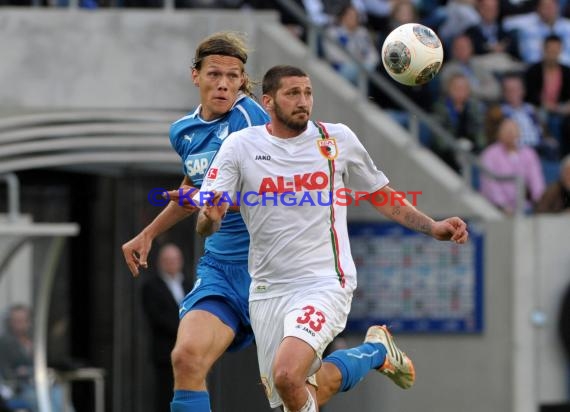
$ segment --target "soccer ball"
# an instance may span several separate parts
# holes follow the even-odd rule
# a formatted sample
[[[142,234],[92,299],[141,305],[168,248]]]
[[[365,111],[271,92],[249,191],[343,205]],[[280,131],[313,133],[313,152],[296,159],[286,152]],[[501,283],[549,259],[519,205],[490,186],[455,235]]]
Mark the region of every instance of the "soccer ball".
[[[443,60],[443,47],[440,40],[433,30],[423,25],[416,23],[407,23],[396,28],[386,38],[382,47],[382,62],[389,75],[395,80],[405,85],[413,86],[427,83],[435,77],[441,68]]]

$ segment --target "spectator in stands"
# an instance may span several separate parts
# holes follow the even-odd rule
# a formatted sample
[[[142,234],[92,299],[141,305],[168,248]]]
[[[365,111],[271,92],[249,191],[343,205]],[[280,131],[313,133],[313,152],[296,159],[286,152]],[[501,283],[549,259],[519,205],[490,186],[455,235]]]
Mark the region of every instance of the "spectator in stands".
[[[522,15],[520,14],[530,13],[536,10],[536,7],[538,3],[538,0],[501,0],[500,5],[501,14],[503,18],[509,16]]]
[[[405,86],[396,82],[388,76],[382,64],[378,64],[377,72],[388,79],[404,96],[408,98],[421,108],[425,110],[430,111],[437,92],[437,81],[435,80],[426,84],[417,86]],[[387,24],[383,25],[382,30],[378,32],[377,41],[378,49],[381,49],[385,37],[394,29],[402,24],[414,22],[419,20],[417,12],[412,1],[404,0],[392,3],[390,16]],[[410,113],[404,110],[378,87],[372,84],[370,87],[370,98],[388,112],[394,120],[404,127],[409,127]],[[431,146],[431,133],[425,124],[420,124],[419,137],[421,142],[426,146]]]
[[[535,209],[536,213],[553,213],[570,212],[570,154],[561,160],[559,180],[549,185],[539,201]]]
[[[408,0],[402,0],[393,4],[390,13],[386,18],[385,24],[377,31],[377,44],[379,49],[381,49],[385,38],[389,35],[391,31],[403,24],[415,22],[419,20],[418,14],[412,1]]]
[[[346,8],[348,6],[353,6],[357,11],[358,16],[361,23],[365,23],[367,18],[366,15],[366,7],[363,0],[320,0],[323,4],[324,10],[328,15],[333,16],[338,16],[342,9]]]
[[[307,16],[312,22],[318,26],[325,27],[335,23],[335,18],[346,6],[351,5],[356,9],[362,22],[366,22],[366,9],[362,0],[302,0],[302,5],[306,12]]]
[[[174,381],[171,360],[171,352],[175,344],[179,322],[178,309],[180,303],[192,287],[182,273],[184,262],[182,252],[179,247],[173,244],[166,244],[160,248],[158,256],[158,273],[151,276],[142,286],[142,299],[143,309],[149,324],[151,332],[151,350],[155,381],[155,412],[166,412],[170,410],[170,404],[173,394]]]
[[[384,30],[389,17],[392,12],[394,6],[399,3],[391,0],[362,0],[365,10],[367,24],[370,29],[376,32],[379,32]]]
[[[558,35],[552,34],[545,39],[543,57],[542,61],[531,65],[525,73],[525,83],[527,91],[527,101],[544,110],[546,124],[551,135],[555,136],[560,144],[560,151],[562,157],[570,152],[570,67],[562,64],[559,61],[562,45],[562,41]]]
[[[359,77],[359,69],[357,65],[341,48],[342,47],[363,64],[369,72],[373,71],[377,66],[379,62],[379,55],[367,29],[359,23],[358,11],[351,5],[346,5],[338,14],[336,23],[328,28],[326,31],[327,36],[324,42],[324,53],[326,58],[343,77],[352,83],[356,85]],[[342,46],[337,45],[338,42]]]
[[[473,98],[469,81],[464,74],[457,72],[447,78],[443,96],[437,101],[434,107],[434,113],[444,128],[452,133],[464,148],[475,153],[479,153],[483,148],[485,144],[482,124],[483,114],[480,102]],[[460,165],[455,156],[455,152],[445,144],[441,137],[436,137],[434,141],[434,151],[451,167],[459,173],[461,170]]]
[[[389,28],[389,32],[401,25],[409,23],[417,22],[419,19],[417,8],[411,0],[400,0],[393,5],[392,11],[390,15]]]
[[[446,87],[449,78],[457,73],[461,73],[468,79],[473,97],[487,103],[491,103],[499,101],[501,93],[500,83],[496,76],[490,71],[488,67],[480,62],[480,58],[473,55],[473,46],[469,36],[463,34],[456,37],[452,42],[451,55],[451,59],[445,62],[439,76],[440,85]]]
[[[453,41],[454,38],[463,33],[471,26],[479,23],[480,17],[474,6],[475,6],[475,0],[449,0],[445,8],[445,18],[443,22],[439,27],[437,31],[443,43],[447,44]]]
[[[526,92],[522,76],[517,73],[509,73],[503,77],[502,81],[503,95],[503,101],[501,108],[505,117],[511,118],[518,124],[521,135],[520,144],[534,148],[541,157],[547,160],[558,159],[558,145],[556,140],[550,137],[544,135],[542,123],[536,108],[531,104],[525,101]]]
[[[543,47],[544,41],[549,34],[556,34],[562,39],[563,45],[561,57],[561,62],[570,66],[570,19],[565,18],[560,16],[558,0],[539,0],[536,10],[537,11],[521,15],[508,17],[504,19],[504,26],[506,30],[516,30],[518,39],[518,47],[520,54],[520,58],[526,63],[532,64],[538,62],[542,59]]]
[[[413,86],[407,86],[397,82],[388,75],[382,64],[378,64],[377,73],[385,78],[404,96],[416,104],[419,108],[427,111],[431,111],[436,95],[433,90],[435,83],[433,81],[426,84]],[[412,115],[408,111],[403,109],[400,105],[380,88],[373,84],[369,85],[369,94],[370,100],[376,103],[383,109],[397,122],[404,127],[410,127],[410,120]],[[422,144],[429,147],[431,144],[432,135],[426,125],[420,123],[419,137]]]
[[[301,39],[305,40],[305,30],[303,26],[293,14],[288,9],[284,7],[276,0],[247,0],[244,7],[249,7],[258,10],[274,10],[278,12],[280,16],[280,22],[295,36]],[[302,0],[293,0],[299,7],[305,10]]]
[[[14,399],[10,400],[15,402],[19,405],[24,406],[31,412],[38,412],[37,398],[33,378],[33,351],[31,311],[27,305],[21,304],[15,304],[10,307],[5,322],[5,332],[0,338],[0,374],[8,381],[12,382],[15,389]],[[63,411],[63,393],[60,386],[53,384],[50,393],[53,411]]]
[[[385,25],[387,21],[394,12],[394,8],[403,2],[407,2],[409,0],[361,0],[370,23],[375,20],[377,24],[369,26],[371,29],[377,31],[381,31],[385,30]],[[423,22],[423,18],[430,15],[439,8],[444,9],[448,0],[410,0],[414,7],[419,17],[415,22]],[[437,15],[444,15],[443,10],[437,10]],[[430,25],[431,28],[435,30],[436,25]]]
[[[525,212],[530,212],[543,194],[545,186],[544,178],[540,162],[534,149],[519,144],[520,132],[518,125],[513,119],[506,118],[502,121],[498,131],[497,142],[492,144],[482,152],[481,159],[483,166],[488,170],[500,176],[518,176],[523,179],[526,195],[522,206]],[[517,209],[518,196],[516,182],[512,181],[498,181],[483,173],[479,176],[481,184],[480,188],[482,195],[498,208],[508,215],[513,215]]]
[[[504,118],[504,116],[500,105],[494,104],[487,108],[485,112],[484,125],[485,143],[485,147],[491,144],[496,142],[497,138],[497,134],[500,124]]]
[[[491,53],[508,53],[514,57],[518,56],[516,37],[513,32],[507,32],[503,27],[499,14],[499,0],[477,0],[476,9],[480,18],[479,22],[471,26],[466,30],[465,34],[470,37],[473,45],[474,53],[480,55]]]
[[[334,19],[334,15],[326,13],[324,1],[320,0],[302,0],[303,7],[304,7],[308,18],[312,22],[318,26],[323,27],[327,26],[333,23]]]

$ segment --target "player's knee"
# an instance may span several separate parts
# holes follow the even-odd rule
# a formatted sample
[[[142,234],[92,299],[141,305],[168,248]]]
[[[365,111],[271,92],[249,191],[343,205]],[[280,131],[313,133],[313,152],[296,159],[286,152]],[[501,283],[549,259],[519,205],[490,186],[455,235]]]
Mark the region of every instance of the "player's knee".
[[[305,386],[305,378],[302,376],[296,376],[288,369],[284,367],[274,369],[274,383],[276,389],[280,395],[288,394],[300,388]]]
[[[194,348],[182,345],[176,345],[171,354],[171,360],[175,375],[182,374],[189,377],[201,378],[205,378],[209,370],[210,366],[206,359],[205,355],[194,349]]]

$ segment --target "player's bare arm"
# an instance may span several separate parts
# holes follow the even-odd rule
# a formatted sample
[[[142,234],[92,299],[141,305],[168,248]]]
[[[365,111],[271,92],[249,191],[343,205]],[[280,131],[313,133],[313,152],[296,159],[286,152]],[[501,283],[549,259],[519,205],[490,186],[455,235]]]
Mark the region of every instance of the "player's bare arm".
[[[199,189],[190,184],[184,184],[184,181],[177,190],[168,191],[168,198],[172,204],[174,203],[181,207],[185,210],[190,214],[194,213],[199,207],[196,202],[192,200],[192,196],[199,191]]]
[[[169,229],[177,223],[196,211],[198,208],[180,207],[177,202],[169,202],[159,215],[136,236],[122,245],[122,252],[130,271],[134,277],[138,277],[140,268],[144,269],[148,268],[147,258],[152,245],[153,240],[159,235]],[[181,185],[190,187],[191,183],[189,178],[185,176]]]
[[[394,202],[382,202],[382,205],[374,204],[373,199],[376,194],[372,194],[369,200],[375,209],[376,209],[385,216],[399,223],[408,228],[418,232],[424,233],[438,240],[447,241],[451,241],[461,244],[467,242],[468,238],[467,224],[458,217],[451,217],[440,221],[436,221],[419,210],[403,197]],[[395,190],[386,184],[383,188],[376,192],[381,198],[394,199]]]
[[[207,202],[201,207],[197,222],[196,231],[204,237],[209,236],[218,231],[221,226],[221,222],[228,209],[229,203],[225,202],[219,202],[223,192],[214,192],[213,200]]]

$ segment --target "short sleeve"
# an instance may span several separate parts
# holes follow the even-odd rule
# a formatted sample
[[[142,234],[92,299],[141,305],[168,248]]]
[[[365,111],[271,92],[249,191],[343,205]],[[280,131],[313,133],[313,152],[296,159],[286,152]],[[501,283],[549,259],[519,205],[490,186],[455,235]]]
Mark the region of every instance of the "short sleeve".
[[[178,137],[178,129],[175,124],[170,125],[169,136],[170,143],[172,147],[181,158],[183,157],[183,151],[180,143],[180,139]],[[182,164],[182,174],[186,176],[186,169],[183,163]]]
[[[343,129],[346,144],[342,151],[348,152],[344,155],[347,160],[347,172],[345,178],[345,184],[347,188],[358,191],[365,191],[371,193],[375,192],[388,184],[389,180],[383,172],[378,169],[367,151],[352,130],[344,125]]]
[[[223,192],[223,197],[235,198],[235,194],[238,189],[241,178],[241,174],[239,164],[239,140],[236,140],[237,132],[229,135],[217,154],[205,177],[200,190],[201,193],[215,191]]]

